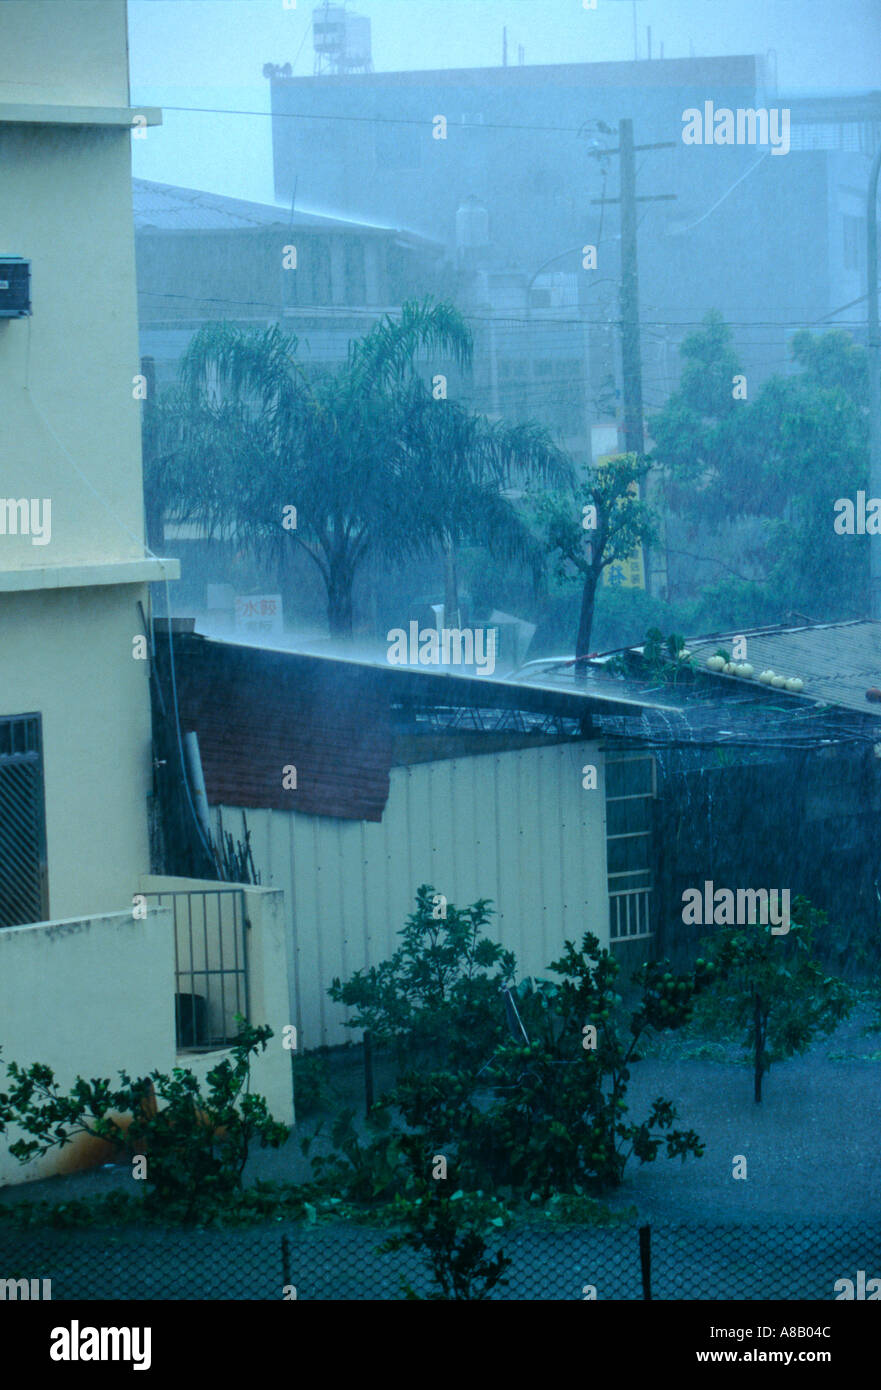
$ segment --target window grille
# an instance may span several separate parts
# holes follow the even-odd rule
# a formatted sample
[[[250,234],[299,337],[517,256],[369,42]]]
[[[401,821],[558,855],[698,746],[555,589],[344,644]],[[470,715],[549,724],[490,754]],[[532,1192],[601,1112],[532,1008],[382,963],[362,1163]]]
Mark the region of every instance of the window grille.
[[[47,920],[48,900],[41,717],[37,714],[0,718],[0,928]]]

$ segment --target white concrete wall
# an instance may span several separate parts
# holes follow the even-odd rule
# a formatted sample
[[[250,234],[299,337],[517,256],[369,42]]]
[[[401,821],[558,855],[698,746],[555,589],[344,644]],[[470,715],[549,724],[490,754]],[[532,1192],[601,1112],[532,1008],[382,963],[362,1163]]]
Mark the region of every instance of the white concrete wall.
[[[265,1096],[272,1115],[282,1123],[293,1124],[292,1052],[283,1045],[284,1026],[292,1022],[288,976],[288,951],[284,898],[282,890],[242,885],[245,895],[245,912],[250,925],[247,935],[249,994],[248,1004],[250,1020],[254,1026],[269,1025],[274,1033],[265,1051],[256,1055],[252,1067],[252,1091]],[[211,892],[236,886],[209,880],[198,880],[168,876],[143,875],[139,891],[144,893]],[[220,1049],[199,1055],[189,1051],[179,1055],[178,1062],[203,1078],[225,1053]],[[231,912],[227,906],[220,915],[225,926],[224,962],[228,967],[233,961],[229,951]],[[179,934],[179,959],[183,969],[189,960],[188,931],[182,927]],[[197,895],[193,900],[194,923],[198,929],[201,923],[201,901]],[[212,907],[208,914],[209,924],[218,920]],[[197,958],[201,949],[197,938],[194,944]],[[181,923],[188,921],[182,910]]]
[[[168,1071],[175,1064],[174,1029],[174,956],[170,912],[151,910],[144,920],[134,920],[132,912],[0,930],[0,1061],[26,1065],[40,1061],[51,1066],[62,1089],[68,1089],[79,1075],[118,1083],[120,1069],[141,1076],[154,1069]],[[0,1140],[0,1183],[18,1183],[88,1167],[106,1159],[110,1150],[102,1143],[84,1137],[22,1167],[5,1146],[21,1135],[12,1131]],[[5,1071],[0,1065],[0,1088],[6,1089]]]
[[[126,10],[124,0],[5,0],[0,7],[0,251],[31,260],[32,317],[0,320],[0,416],[4,423],[0,457],[0,497],[51,498],[51,543],[34,545],[30,536],[0,535],[0,570],[134,558],[143,555],[143,511],[140,457],[140,403],[134,398],[132,379],[139,370],[131,176],[131,124],[101,127],[71,124],[70,105],[92,108],[124,108],[128,101]],[[39,120],[22,122],[22,109],[31,106]],[[45,107],[56,109],[58,123],[47,123]]]
[[[34,544],[31,535],[0,535],[0,569],[128,559],[143,556],[143,510],[140,458],[140,404],[133,396],[133,376],[139,372],[130,173],[130,132],[126,129],[6,124],[0,120],[0,205],[3,209],[1,251],[31,259],[32,317],[0,320],[0,408],[4,422],[0,476],[0,497],[51,498],[51,541]]]
[[[342,1026],[345,1014],[325,993],[335,975],[342,978],[390,956],[400,943],[396,937],[414,906],[417,886],[428,882],[459,907],[483,897],[494,899],[495,913],[487,932],[516,953],[520,975],[543,974],[567,938],[577,941],[587,929],[608,944],[603,758],[596,743],[580,742],[392,768],[389,800],[381,823],[348,821],[277,811],[247,810],[254,860],[266,886],[284,887],[287,904],[293,1015],[302,1049],[357,1039],[358,1034]],[[598,767],[598,789],[583,790],[581,768],[589,762]],[[238,834],[241,812],[223,807],[224,825]]]
[[[4,0],[0,8],[0,102],[121,106],[128,103],[126,0]]]
[[[35,545],[31,534],[0,534],[0,715],[41,714],[43,720],[50,917],[90,916],[130,906],[139,875],[149,869],[146,798],[151,783],[148,662],[133,659],[132,640],[143,632],[136,602],[148,599],[144,584],[62,590],[58,583],[77,583],[76,567],[131,561],[144,555],[139,402],[133,398],[132,376],[139,371],[130,166],[131,129],[45,123],[23,123],[1,104],[55,106],[61,121],[65,102],[97,107],[125,105],[128,98],[126,15],[124,0],[3,0],[0,11],[0,251],[31,259],[33,317],[0,321],[0,497],[51,501],[51,540]],[[46,570],[32,592],[12,592],[29,570]]]
[[[49,918],[89,916],[130,908],[140,875],[149,869],[147,798],[151,785],[151,739],[147,661],[133,659],[132,639],[142,631],[136,604],[139,598],[147,605],[144,585],[0,594],[0,715],[42,714],[49,884]]]

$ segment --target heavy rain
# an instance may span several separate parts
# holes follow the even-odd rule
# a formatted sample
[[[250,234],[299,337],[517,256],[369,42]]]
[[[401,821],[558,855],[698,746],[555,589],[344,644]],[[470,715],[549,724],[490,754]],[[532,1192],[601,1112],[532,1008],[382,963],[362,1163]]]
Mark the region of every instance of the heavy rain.
[[[831,1303],[881,1299],[881,369],[877,212],[881,163],[881,0],[127,0],[1,0],[0,37],[0,1301],[71,1302],[46,1344],[51,1361],[116,1360],[154,1370],[186,1334],[184,1301],[613,1301],[622,1327],[661,1328],[648,1304],[661,1302],[675,1361],[846,1365],[856,1345]]]

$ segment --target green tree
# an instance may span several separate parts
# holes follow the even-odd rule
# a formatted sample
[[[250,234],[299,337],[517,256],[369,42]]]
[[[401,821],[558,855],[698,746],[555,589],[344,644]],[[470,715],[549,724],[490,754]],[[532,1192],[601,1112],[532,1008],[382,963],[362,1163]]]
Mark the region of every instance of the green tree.
[[[12,1061],[5,1067],[12,1083],[9,1093],[0,1095],[0,1111],[26,1134],[8,1147],[21,1164],[70,1142],[78,1133],[99,1138],[146,1159],[145,1204],[166,1216],[192,1223],[240,1188],[251,1145],[278,1147],[288,1136],[288,1128],[271,1118],[264,1098],[250,1091],[251,1058],[265,1048],[273,1030],[267,1027],[255,1028],[241,1021],[232,1052],[207,1073],[205,1093],[191,1069],[175,1067],[170,1075],[154,1071],[138,1080],[121,1071],[119,1087],[113,1088],[108,1079],[77,1079],[69,1092],[62,1091],[50,1066],[36,1062],[24,1068]]]
[[[384,1253],[410,1247],[428,1259],[436,1289],[427,1297],[430,1301],[484,1301],[497,1285],[508,1283],[504,1276],[512,1261],[500,1251],[490,1254],[487,1238],[506,1222],[501,1207],[492,1201],[457,1192],[448,1197],[436,1189],[424,1189],[421,1196],[400,1201],[397,1207],[407,1226],[407,1231],[389,1237],[378,1249]],[[410,1285],[402,1280],[405,1296],[409,1301],[421,1298]]]
[[[456,1182],[466,1190],[550,1194],[619,1185],[629,1158],[652,1162],[664,1144],[668,1156],[700,1155],[702,1147],[695,1131],[674,1129],[676,1113],[669,1101],[657,1097],[643,1120],[630,1120],[626,1098],[632,1065],[639,1060],[639,1042],[650,1029],[681,1027],[690,1017],[695,995],[713,979],[712,967],[674,977],[663,962],[646,965],[636,974],[641,994],[636,1008],[628,1013],[617,990],[618,962],[587,933],[579,949],[567,941],[564,956],[550,967],[562,982],[523,980],[513,998],[524,1032],[514,1038],[515,1027],[480,1068],[465,1067],[453,1051],[448,1071],[406,1072],[384,1102],[397,1108],[406,1126],[397,1141],[412,1174],[425,1179],[437,1154],[447,1155]]]
[[[648,545],[655,537],[654,512],[638,494],[650,470],[650,464],[633,454],[626,454],[591,469],[589,475],[568,494],[543,494],[536,499],[535,513],[547,550],[555,565],[557,580],[566,582],[577,576],[581,585],[581,602],[575,642],[576,679],[586,680],[586,659],[589,654],[597,590],[603,571],[617,561],[625,560],[641,545]]]
[[[542,566],[543,547],[516,501],[521,489],[533,485],[571,487],[574,475],[570,462],[553,442],[546,428],[534,423],[511,424],[474,413],[453,400],[435,400],[418,379],[403,396],[401,437],[419,480],[422,494],[429,492],[438,499],[437,510],[442,518],[439,539],[444,561],[445,625],[459,627],[459,594],[457,552],[463,543],[478,544],[495,559],[531,568],[535,575]]]
[[[833,529],[833,502],[867,485],[867,380],[865,352],[839,329],[816,336],[805,329],[794,335],[789,347],[797,372],[773,376],[746,399],[734,399],[733,379],[741,372],[730,329],[714,311],[682,344],[683,370],[680,385],[649,424],[656,446],[651,458],[662,468],[667,509],[679,519],[675,530],[703,533],[703,554],[712,554],[728,572],[705,593],[701,621],[712,626],[745,621],[764,623],[778,620],[794,609],[820,617],[839,617],[862,612],[868,566],[866,537],[838,536]],[[761,537],[752,553],[719,553],[719,539],[733,521],[747,517],[765,521]]]
[[[207,326],[195,335],[181,362],[181,377],[191,413],[186,464],[187,512],[213,534],[234,535],[260,558],[274,558],[282,566],[292,543],[302,548],[318,568],[326,589],[331,634],[352,635],[354,578],[368,556],[399,562],[432,549],[441,519],[436,493],[419,494],[400,436],[399,383],[414,376],[419,352],[440,354],[463,366],[471,360],[471,336],[463,319],[450,305],[406,303],[398,320],[386,316],[361,340],[352,344],[344,367],[310,376],[296,359],[298,341],[275,328],[249,333],[224,323]],[[296,527],[284,527],[284,506],[296,508]]]
[[[724,1034],[733,1026],[741,1030],[745,1049],[753,1064],[754,1100],[761,1103],[763,1078],[772,1063],[804,1052],[818,1034],[830,1033],[853,1007],[853,995],[844,982],[828,975],[813,955],[815,933],[827,927],[827,915],[816,909],[803,897],[797,897],[791,907],[788,933],[772,934],[771,925],[722,926],[707,944],[711,960],[717,968],[717,987],[700,1001],[699,1022],[710,1031]]]

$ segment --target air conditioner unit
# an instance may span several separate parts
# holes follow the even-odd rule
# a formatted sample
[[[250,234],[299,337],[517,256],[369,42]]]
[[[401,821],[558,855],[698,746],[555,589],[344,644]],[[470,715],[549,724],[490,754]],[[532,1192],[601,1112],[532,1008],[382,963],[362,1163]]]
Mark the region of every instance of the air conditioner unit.
[[[30,261],[17,256],[0,256],[0,318],[21,317],[31,315],[30,284]]]

